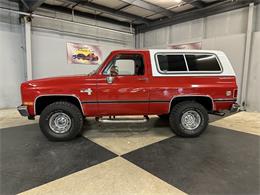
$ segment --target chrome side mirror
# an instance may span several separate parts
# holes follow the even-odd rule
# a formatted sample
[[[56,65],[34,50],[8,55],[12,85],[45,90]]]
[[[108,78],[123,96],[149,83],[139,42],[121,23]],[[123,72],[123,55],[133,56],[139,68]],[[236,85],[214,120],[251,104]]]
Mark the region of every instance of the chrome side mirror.
[[[106,76],[106,80],[108,84],[112,84],[113,83],[114,77],[110,75],[107,77]]]

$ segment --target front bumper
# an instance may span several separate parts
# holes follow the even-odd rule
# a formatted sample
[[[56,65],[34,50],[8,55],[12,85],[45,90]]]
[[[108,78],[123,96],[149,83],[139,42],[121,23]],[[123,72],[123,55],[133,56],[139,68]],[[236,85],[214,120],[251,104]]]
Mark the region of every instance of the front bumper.
[[[21,105],[17,107],[17,109],[21,116],[30,116],[28,110],[27,106]]]

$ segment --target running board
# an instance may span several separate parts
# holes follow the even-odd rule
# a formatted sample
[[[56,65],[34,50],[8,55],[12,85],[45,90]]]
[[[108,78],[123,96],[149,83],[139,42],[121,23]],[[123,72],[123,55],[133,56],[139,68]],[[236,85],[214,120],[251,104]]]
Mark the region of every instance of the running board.
[[[143,116],[145,117],[141,119],[131,118],[118,118],[112,117],[114,118],[110,117],[108,118],[96,117],[96,119],[97,121],[103,123],[145,123],[149,121],[149,117],[147,116]]]

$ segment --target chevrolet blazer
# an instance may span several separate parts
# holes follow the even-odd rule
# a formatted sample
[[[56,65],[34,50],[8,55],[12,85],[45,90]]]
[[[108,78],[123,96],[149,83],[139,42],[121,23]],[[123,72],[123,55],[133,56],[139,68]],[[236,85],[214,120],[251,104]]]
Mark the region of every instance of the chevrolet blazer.
[[[236,105],[237,93],[236,77],[230,62],[224,53],[220,51],[202,50],[167,50],[149,49],[145,50],[122,50],[112,51],[107,58],[97,70],[86,75],[68,76],[40,79],[28,81],[21,84],[21,89],[22,105],[18,106],[18,110],[22,116],[26,116],[30,119],[34,119],[35,115],[40,115],[39,123],[41,131],[50,140],[60,141],[69,140],[75,138],[81,131],[85,117],[94,117],[101,122],[129,122],[117,116],[132,115],[139,115],[145,117],[133,122],[144,122],[148,120],[148,115],[157,115],[162,118],[167,119],[171,128],[176,135],[186,137],[194,137],[200,135],[206,128],[208,124],[208,113],[222,113],[222,110],[229,110]]]

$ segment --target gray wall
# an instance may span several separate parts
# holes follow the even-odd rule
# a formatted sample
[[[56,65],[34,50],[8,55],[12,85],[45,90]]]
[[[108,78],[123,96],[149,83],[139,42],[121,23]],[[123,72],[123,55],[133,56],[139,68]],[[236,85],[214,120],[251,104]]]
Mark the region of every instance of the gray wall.
[[[249,110],[256,111],[260,111],[260,65],[260,31],[253,33],[252,44],[252,48],[250,65],[249,72],[249,81],[247,86],[248,90],[247,97],[247,102]]]
[[[32,36],[32,47],[33,53],[32,51],[33,74],[33,79],[51,76],[66,75],[81,74],[85,74],[90,72],[98,67],[98,65],[93,65],[71,64],[67,64],[67,56],[66,43],[68,42],[83,43],[93,45],[99,45],[102,51],[103,55],[103,60],[112,50],[117,49],[121,49],[127,47],[133,47],[131,46],[121,45],[117,44],[102,42],[96,42],[92,40],[88,39],[68,36],[59,35],[48,32],[33,31]]]
[[[19,24],[19,20],[17,15],[0,11],[0,60],[1,58],[0,65],[0,108],[7,107],[12,107],[18,105],[20,101],[19,87],[21,82],[25,80],[25,59],[23,27]],[[19,7],[14,3],[9,3],[8,5],[12,6],[14,9]],[[0,4],[2,7],[2,2]]]
[[[175,45],[193,42],[202,42],[202,49],[212,49],[221,50],[225,52],[230,60],[237,75],[237,80],[240,89],[243,68],[247,27],[248,13],[248,8],[244,8],[204,18],[166,27],[137,35],[136,39],[139,44],[138,48],[167,48],[171,45]],[[254,7],[254,31],[252,35],[252,45],[250,57],[250,65],[249,78],[247,92],[247,108],[251,111],[260,111],[260,91],[258,86],[260,82],[259,78],[260,72],[260,57],[259,53],[260,49],[260,5]]]
[[[100,46],[101,51],[103,52],[103,61],[112,50],[126,48],[134,48],[134,35],[129,35],[121,34],[100,29],[91,28],[74,24],[67,23],[39,18],[34,18],[32,24],[32,52],[33,74],[33,79],[38,78],[52,76],[62,75],[85,74],[97,68],[96,65],[78,65],[67,64],[66,42],[72,42]],[[120,30],[129,31],[129,28],[88,19],[79,17],[75,17],[74,21],[77,22],[91,24]],[[44,10],[40,10],[36,14],[46,15],[52,17],[57,17],[56,13]],[[72,20],[72,16],[67,14],[60,14],[58,17],[66,20]]]
[[[134,48],[134,36],[130,35],[119,34],[114,32],[108,32],[104,30],[99,30],[88,27],[53,21],[45,19],[33,18],[32,25],[32,59],[33,79],[54,76],[80,74],[86,74],[97,68],[97,65],[89,65],[67,64],[66,42],[83,43],[100,46],[103,53],[103,60],[112,50],[126,48]],[[0,108],[15,107],[21,103],[20,96],[20,83],[26,80],[26,65],[24,35],[24,23],[19,21],[19,15],[12,13],[0,11],[0,90]],[[114,25],[102,22],[91,20],[85,18],[75,17],[75,21],[78,22],[97,25],[125,31],[130,29],[118,25]],[[64,19],[71,19],[71,15],[56,13],[44,10],[37,11],[37,13],[42,15],[53,16]],[[16,3],[5,0],[0,0],[0,7],[4,7],[14,9],[18,9],[18,5]]]

